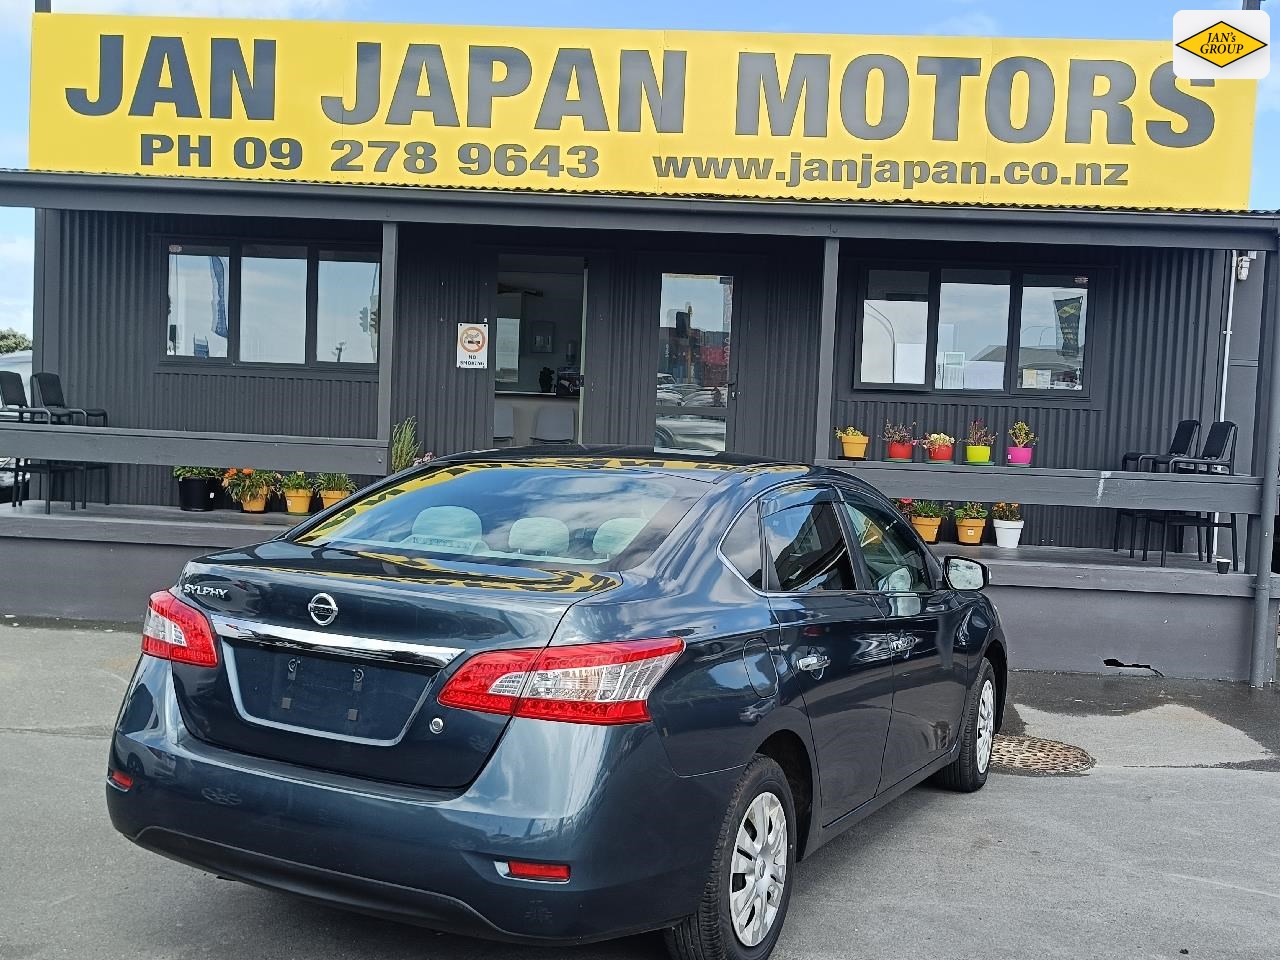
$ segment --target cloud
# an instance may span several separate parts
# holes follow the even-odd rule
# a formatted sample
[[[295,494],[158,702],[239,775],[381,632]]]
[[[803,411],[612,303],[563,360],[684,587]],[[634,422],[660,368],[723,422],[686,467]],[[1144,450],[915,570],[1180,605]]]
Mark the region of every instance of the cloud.
[[[972,11],[951,16],[927,25],[923,32],[928,35],[953,35],[996,36],[1001,34],[1001,29],[997,20],[989,14],[979,11]]]
[[[0,328],[14,328],[28,334],[32,333],[32,295],[34,252],[32,235],[0,235]]]

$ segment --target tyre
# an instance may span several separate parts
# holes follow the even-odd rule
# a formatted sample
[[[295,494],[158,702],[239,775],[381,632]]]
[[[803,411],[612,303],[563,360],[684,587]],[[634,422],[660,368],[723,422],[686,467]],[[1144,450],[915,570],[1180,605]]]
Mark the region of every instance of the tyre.
[[[963,792],[971,792],[981,789],[987,781],[994,740],[997,711],[996,703],[997,689],[994,671],[989,661],[984,659],[974,684],[968,694],[959,754],[955,760],[936,774],[934,779],[939,786]]]
[[[792,888],[798,834],[793,796],[783,770],[770,758],[758,755],[746,768],[735,789],[717,839],[714,857],[698,911],[665,933],[667,947],[673,960],[763,960],[771,954],[783,926]]]

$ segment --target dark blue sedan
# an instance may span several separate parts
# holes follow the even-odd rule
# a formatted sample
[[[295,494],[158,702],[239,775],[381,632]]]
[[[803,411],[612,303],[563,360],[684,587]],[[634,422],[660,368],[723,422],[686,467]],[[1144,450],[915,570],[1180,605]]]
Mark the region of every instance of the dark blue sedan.
[[[797,861],[897,795],[929,777],[960,791],[983,787],[1003,709],[1008,657],[982,565],[955,556],[939,564],[888,500],[866,485],[836,471],[742,458],[680,461],[630,449],[541,448],[445,458],[377,483],[277,540],[192,561],[172,589],[152,595],[143,633],[142,656],[123,703],[109,758],[107,800],[115,828],[145,848],[226,877],[443,930],[529,943],[578,943],[661,929],[675,958],[764,958],[784,925]]]

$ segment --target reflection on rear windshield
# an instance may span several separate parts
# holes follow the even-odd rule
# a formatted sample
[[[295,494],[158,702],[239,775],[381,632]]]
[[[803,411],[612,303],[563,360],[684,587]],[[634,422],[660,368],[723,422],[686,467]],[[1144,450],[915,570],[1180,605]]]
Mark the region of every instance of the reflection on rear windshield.
[[[309,545],[355,548],[394,548],[401,553],[449,557],[478,563],[616,569],[639,563],[657,547],[706,487],[701,481],[639,469],[594,469],[514,462],[446,465],[371,494],[297,539]]]

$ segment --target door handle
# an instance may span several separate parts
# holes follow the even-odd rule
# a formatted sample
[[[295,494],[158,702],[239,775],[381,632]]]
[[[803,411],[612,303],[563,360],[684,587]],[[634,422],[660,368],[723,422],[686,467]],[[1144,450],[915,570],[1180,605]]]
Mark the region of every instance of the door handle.
[[[909,655],[910,651],[918,642],[918,638],[910,634],[902,633],[891,639],[889,643],[891,653],[900,653],[905,655]]]
[[[819,673],[830,665],[830,659],[823,655],[811,654],[797,660],[796,667],[800,670],[816,673]]]

